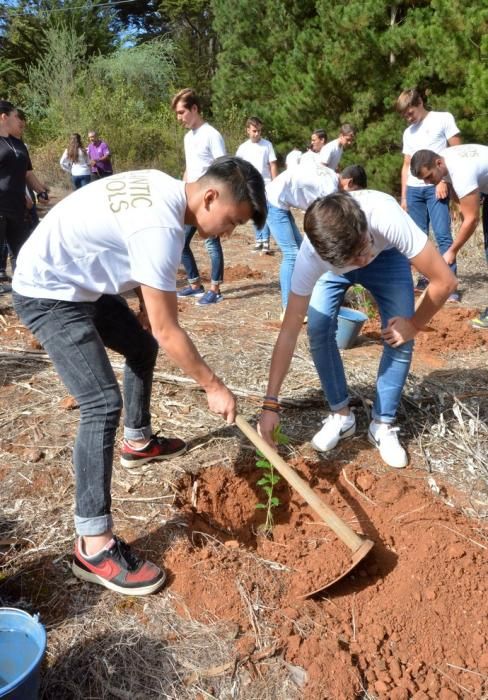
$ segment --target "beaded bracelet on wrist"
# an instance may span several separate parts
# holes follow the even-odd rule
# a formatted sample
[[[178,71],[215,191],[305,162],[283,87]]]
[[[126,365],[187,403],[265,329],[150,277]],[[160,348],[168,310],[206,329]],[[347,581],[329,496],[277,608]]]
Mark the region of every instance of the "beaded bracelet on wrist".
[[[279,406],[267,406],[264,404],[263,403],[262,410],[265,411],[271,411],[271,413],[280,413],[280,409]]]
[[[280,405],[277,399],[278,398],[265,396],[263,401],[263,405],[262,406],[263,410],[269,410],[273,412],[278,413],[280,412]]]

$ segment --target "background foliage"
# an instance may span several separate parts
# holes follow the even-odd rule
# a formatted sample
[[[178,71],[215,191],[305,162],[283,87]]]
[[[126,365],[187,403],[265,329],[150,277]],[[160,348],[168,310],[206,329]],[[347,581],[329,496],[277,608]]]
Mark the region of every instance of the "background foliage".
[[[86,136],[88,129],[97,128],[113,149],[117,169],[152,165],[179,175],[183,169],[182,134],[168,105],[172,94],[181,87],[192,85],[202,94],[206,116],[222,130],[231,153],[244,138],[243,121],[252,113],[261,117],[280,157],[294,145],[304,148],[314,128],[324,128],[333,139],[341,122],[352,122],[358,129],[357,145],[345,154],[344,163],[359,162],[366,166],[372,186],[397,194],[401,161],[401,137],[405,125],[392,107],[401,89],[417,85],[425,93],[431,108],[453,112],[466,142],[487,142],[488,132],[488,9],[476,0],[335,0],[264,0],[259,3],[249,0],[124,0],[11,0],[0,7],[0,95],[24,107],[30,118],[27,140],[39,161],[57,160],[72,130]]]

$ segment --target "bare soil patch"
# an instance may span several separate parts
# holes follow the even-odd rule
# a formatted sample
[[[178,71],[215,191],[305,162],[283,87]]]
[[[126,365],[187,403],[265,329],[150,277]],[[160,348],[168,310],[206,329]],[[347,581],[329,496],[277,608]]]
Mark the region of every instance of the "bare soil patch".
[[[426,331],[419,334],[415,340],[415,351],[423,353],[432,353],[440,356],[454,352],[474,350],[474,349],[488,346],[488,336],[471,326],[470,322],[477,314],[477,310],[454,305],[442,308],[431,321]],[[363,335],[374,340],[381,340],[379,319],[369,319],[363,328]]]
[[[488,454],[488,355],[485,334],[469,327],[469,320],[486,301],[486,266],[475,238],[460,263],[463,303],[442,310],[419,339],[400,414],[401,438],[409,453],[411,465],[400,473],[387,469],[365,438],[381,348],[378,325],[369,323],[358,346],[343,353],[358,423],[358,433],[324,458],[311,449],[309,441],[327,412],[303,330],[283,392],[283,429],[292,438],[282,455],[343,520],[376,543],[368,558],[344,580],[310,600],[299,597],[307,588],[334,577],[348,561],[349,551],[283,481],[276,488],[280,501],[271,538],[259,532],[264,515],[254,506],[263,500],[253,448],[238,431],[207,412],[204,394],[159,354],[152,407],[154,428],[188,439],[189,452],[167,464],[148,465],[129,472],[114,463],[113,510],[118,532],[168,571],[168,587],[147,599],[123,598],[73,578],[69,566],[73,538],[71,450],[79,416],[76,408],[41,349],[14,317],[8,296],[0,297],[0,407],[1,411],[0,602],[40,612],[48,630],[48,653],[43,672],[42,698],[122,698],[227,699],[428,700],[488,698],[487,574]],[[204,309],[187,300],[179,303],[181,321],[209,363],[239,395],[241,413],[252,420],[265,390],[270,357],[279,328],[278,256],[253,255],[253,231],[247,226],[223,243],[227,262],[223,303]],[[195,240],[195,252],[203,270],[209,268],[204,246]],[[111,355],[115,369],[121,378],[121,358]]]
[[[427,484],[410,474],[364,470],[370,451],[361,449],[356,460],[346,466],[343,461],[298,462],[294,466],[336,513],[361,533],[373,539],[377,545],[364,562],[347,579],[314,600],[303,600],[299,595],[345,570],[349,557],[345,548],[299,497],[284,486],[279,490],[281,502],[271,540],[258,534],[259,516],[252,510],[257,501],[254,470],[234,474],[219,467],[211,467],[185,487],[183,503],[195,502],[187,516],[188,534],[165,559],[172,576],[170,587],[181,596],[191,615],[203,621],[215,617],[236,623],[241,631],[240,648],[256,647],[256,629],[264,625],[277,638],[287,661],[307,669],[308,683],[303,696],[350,700],[368,686],[377,698],[412,697],[421,692],[425,698],[481,696],[488,688],[482,669],[488,661],[488,640],[484,619],[488,567],[486,532],[482,534],[479,526],[433,498]],[[466,669],[480,669],[477,676]],[[186,572],[195,570],[190,580]]]

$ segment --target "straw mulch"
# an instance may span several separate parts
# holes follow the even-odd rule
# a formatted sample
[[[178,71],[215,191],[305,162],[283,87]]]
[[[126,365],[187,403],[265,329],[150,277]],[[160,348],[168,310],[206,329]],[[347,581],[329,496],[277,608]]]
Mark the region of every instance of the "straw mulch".
[[[145,698],[234,698],[247,699],[300,697],[305,680],[303,671],[286,663],[271,647],[265,630],[258,630],[268,646],[250,654],[235,655],[237,629],[217,619],[204,624],[181,612],[181,604],[170,592],[140,600],[125,598],[75,580],[69,569],[72,541],[73,478],[71,452],[79,415],[44,353],[21,327],[4,296],[0,308],[1,437],[0,441],[2,492],[0,511],[0,603],[40,612],[50,637],[42,684],[43,698],[93,698],[133,700]],[[398,419],[419,479],[426,479],[436,498],[447,498],[444,483],[454,484],[460,491],[451,504],[481,521],[488,514],[488,355],[486,349],[451,355],[446,347],[442,370],[413,368]],[[188,453],[166,465],[148,465],[130,472],[115,464],[113,478],[113,509],[118,531],[151,557],[151,533],[157,530],[166,551],[181,537],[185,527],[175,507],[179,478],[186,472],[196,473],[212,465],[232,467],[252,448],[236,430],[208,412],[204,394],[160,354],[153,396],[153,425],[167,434],[179,435],[189,441]],[[266,382],[271,351],[279,330],[278,256],[252,256],[252,230],[246,226],[224,244],[229,283],[224,288],[225,300],[215,308],[199,309],[190,302],[180,304],[181,320],[210,366],[236,391],[241,413],[252,420],[257,413]],[[307,453],[307,442],[327,412],[303,332],[283,391],[284,403],[283,429],[292,439],[292,453]],[[364,348],[343,353],[361,431],[366,429],[374,388],[379,348],[373,347],[367,362]],[[482,259],[477,257],[465,277],[483,275]],[[200,246],[196,246],[203,270],[209,261]],[[114,366],[120,375],[121,359],[113,355]]]

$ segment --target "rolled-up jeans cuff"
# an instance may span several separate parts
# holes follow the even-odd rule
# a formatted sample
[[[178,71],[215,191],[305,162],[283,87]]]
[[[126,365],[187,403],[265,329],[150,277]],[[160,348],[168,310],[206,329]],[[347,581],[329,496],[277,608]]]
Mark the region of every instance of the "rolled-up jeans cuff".
[[[387,416],[381,416],[377,415],[373,407],[372,414],[372,419],[377,422],[386,424],[391,425],[395,422],[395,417]]]
[[[191,284],[196,284],[200,283],[200,277],[195,277],[197,278],[188,278],[188,282]]]
[[[104,515],[91,518],[74,515],[76,533],[81,536],[94,536],[101,535],[113,529],[113,520],[111,514]]]
[[[223,280],[211,280],[211,285],[218,285],[222,284]]]
[[[329,406],[332,412],[336,412],[348,406],[350,401],[349,395],[346,399],[337,404],[333,405],[329,402]]]
[[[139,428],[131,428],[124,425],[124,439],[131,440],[149,440],[153,434],[151,425],[150,425]]]

